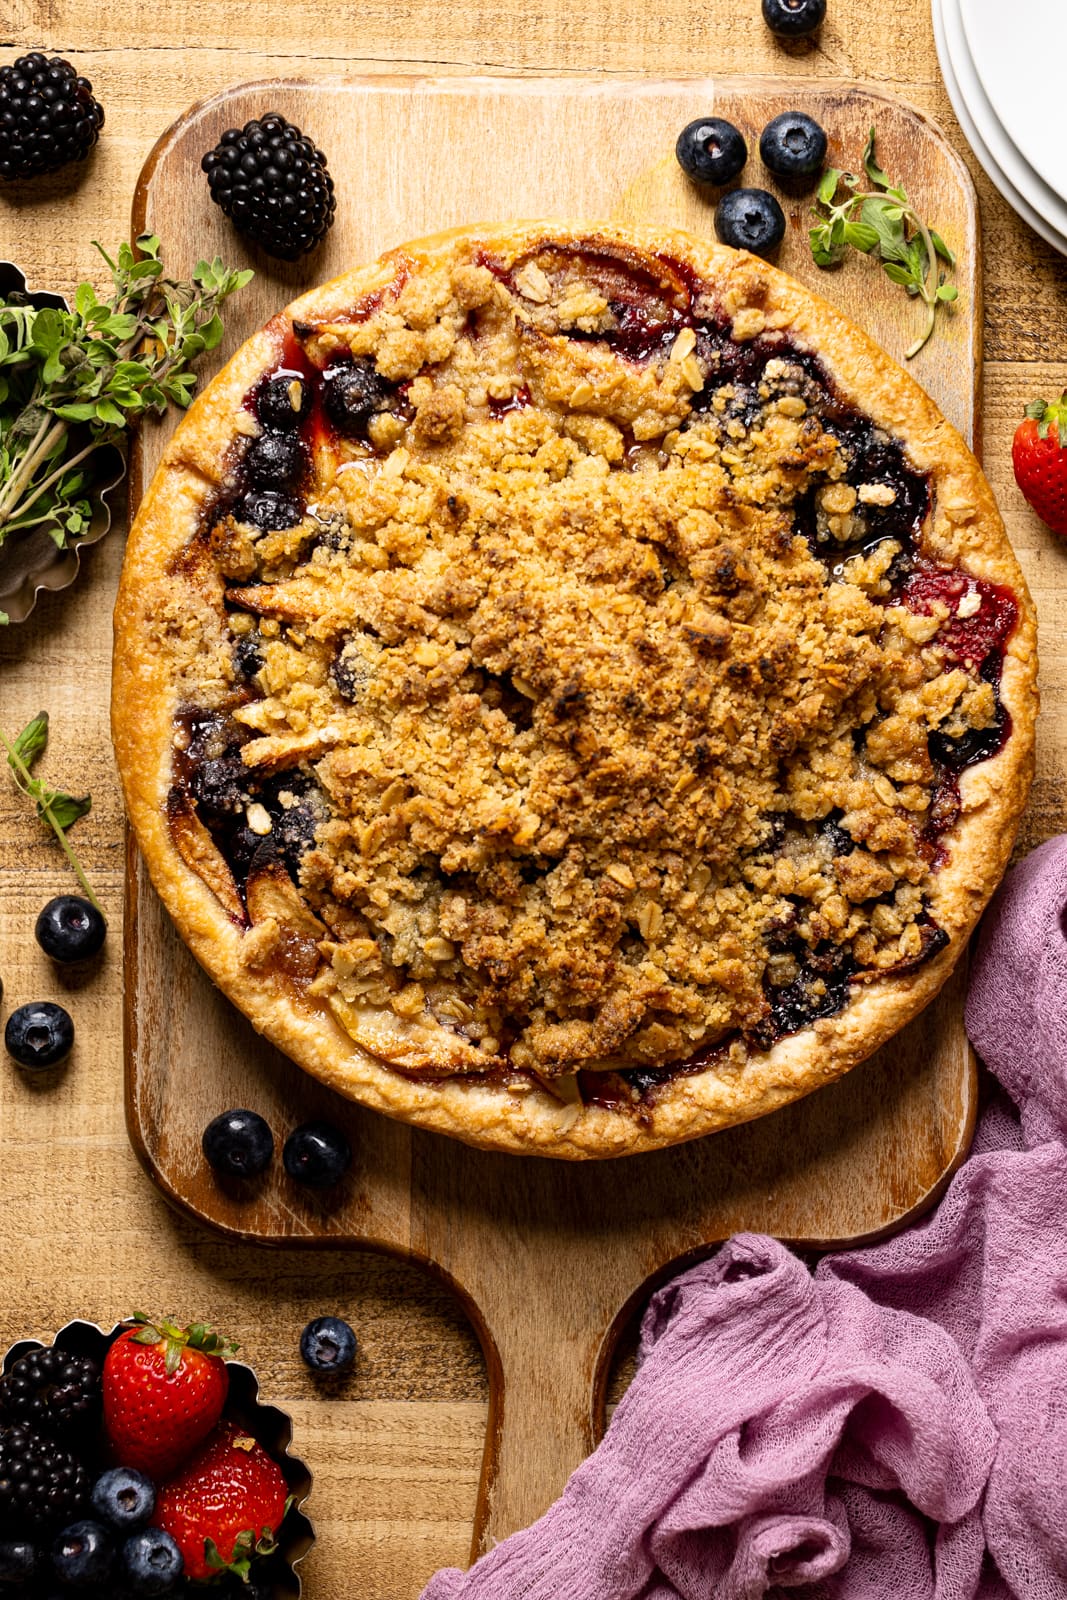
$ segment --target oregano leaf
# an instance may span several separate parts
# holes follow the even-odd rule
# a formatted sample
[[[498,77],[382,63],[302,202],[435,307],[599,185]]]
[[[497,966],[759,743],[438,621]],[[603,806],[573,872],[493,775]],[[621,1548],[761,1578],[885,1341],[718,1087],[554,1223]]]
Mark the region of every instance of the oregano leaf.
[[[958,299],[958,290],[935,271],[938,260],[954,268],[955,255],[938,232],[926,226],[910,202],[905,186],[889,177],[877,160],[875,127],[871,126],[863,153],[863,173],[868,189],[862,189],[862,180],[852,173],[829,168],[816,187],[815,224],[809,228],[809,242],[814,262],[824,269],[838,264],[849,249],[879,260],[888,278],[911,298],[921,300],[926,307],[924,328],[905,353],[910,360],[925,344],[935,329],[937,308]],[[835,203],[841,184],[850,192],[840,205]]]
[[[212,263],[202,282],[170,280],[164,274],[158,235],[141,237],[135,249],[122,243],[113,257],[95,240],[94,245],[111,273],[112,287],[101,295],[89,281],[77,285],[72,312],[55,307],[32,308],[0,303],[0,361],[7,369],[0,385],[0,547],[10,532],[23,526],[43,527],[60,548],[86,525],[86,514],[78,498],[95,476],[96,449],[124,436],[132,421],[149,409],[162,414],[169,399],[185,407],[197,382],[189,363],[220,342],[223,330],[220,308],[230,294],[249,281],[250,273],[231,272],[219,261]],[[84,470],[76,479],[65,473],[65,463],[76,458]]]
[[[91,796],[76,797],[62,792],[55,792],[50,797],[49,808],[58,826],[65,830],[70,828],[76,822],[89,813],[91,809]]]
[[[33,764],[46,748],[48,739],[48,713],[42,710],[21,730],[14,740],[14,752],[27,768],[31,768]],[[10,755],[8,761],[13,770],[18,770]]]

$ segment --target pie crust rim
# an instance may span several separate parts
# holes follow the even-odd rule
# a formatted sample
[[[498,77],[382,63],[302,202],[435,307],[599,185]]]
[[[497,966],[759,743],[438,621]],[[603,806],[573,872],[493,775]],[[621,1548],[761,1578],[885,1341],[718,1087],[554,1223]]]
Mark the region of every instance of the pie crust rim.
[[[400,261],[411,271],[450,255],[457,243],[475,240],[508,259],[540,243],[577,247],[595,240],[669,254],[744,305],[787,314],[790,337],[817,355],[843,397],[905,446],[910,463],[930,478],[931,511],[924,529],[924,552],[1015,593],[1019,620],[1005,647],[999,697],[1012,718],[1012,733],[998,753],[960,773],[961,818],[943,838],[950,858],[933,879],[930,908],[949,943],[922,967],[854,989],[847,1007],[749,1056],[741,1070],[715,1065],[668,1079],[638,1118],[624,1111],[563,1103],[546,1089],[515,1093],[503,1083],[454,1078],[418,1080],[389,1068],[353,1042],[327,1010],[239,960],[241,932],[206,883],[180,858],[167,818],[176,699],[162,655],[144,647],[145,596],[198,527],[201,511],[218,491],[224,454],[234,438],[233,417],[258,379],[277,365],[277,341],[264,329],[244,344],[188,410],[165,452],[131,529],[115,611],[112,731],[129,817],[154,886],[185,941],[211,978],[271,1042],[327,1086],[376,1110],[485,1148],[568,1159],[613,1157],[658,1149],[762,1116],[842,1076],[885,1044],[934,997],[951,973],[1007,864],[1033,774],[1037,689],[1036,625],[1033,606],[987,481],[973,455],[924,391],[875,342],[814,293],[760,259],[666,228],[548,221],[449,230],[408,244],[301,296],[282,315],[294,320],[321,321],[394,280]]]

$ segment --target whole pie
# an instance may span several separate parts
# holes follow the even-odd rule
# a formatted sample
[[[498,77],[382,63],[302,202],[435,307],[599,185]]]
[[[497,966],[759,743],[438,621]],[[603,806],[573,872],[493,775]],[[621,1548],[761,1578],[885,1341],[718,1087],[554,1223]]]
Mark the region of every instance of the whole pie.
[[[310,1073],[375,1108],[486,1147],[572,1158],[620,1155],[680,1141],[762,1114],[839,1076],[881,1045],[939,990],[1004,868],[1031,777],[1036,670],[1033,608],[981,469],[930,400],[872,341],[809,291],[761,261],[674,231],[549,223],[463,230],[413,243],[302,297],[248,342],[189,411],[136,517],[117,603],[113,725],[130,815],[155,885],[196,957],[252,1022]]]

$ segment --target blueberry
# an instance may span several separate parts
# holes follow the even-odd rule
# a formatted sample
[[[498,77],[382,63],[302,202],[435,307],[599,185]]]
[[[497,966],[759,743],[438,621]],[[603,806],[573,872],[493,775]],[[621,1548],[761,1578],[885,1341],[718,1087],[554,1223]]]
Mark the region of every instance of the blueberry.
[[[251,1571],[246,1576],[226,1575],[222,1581],[221,1595],[228,1600],[276,1600],[278,1590],[275,1579],[271,1575],[269,1565],[266,1572],[255,1573],[255,1562]],[[200,1590],[194,1600],[203,1600],[204,1591]]]
[[[35,937],[42,950],[55,961],[62,963],[80,962],[96,955],[104,943],[107,929],[105,919],[97,908],[85,898],[73,895],[61,895],[50,900],[38,915],[35,928]]]
[[[234,756],[222,756],[206,759],[197,765],[190,780],[191,791],[197,802],[207,810],[218,815],[235,814],[244,810],[246,793],[250,779],[249,770],[239,758]]]
[[[676,157],[687,176],[697,182],[716,185],[726,184],[739,175],[747,159],[747,148],[743,137],[735,126],[722,118],[709,117],[693,120],[681,131],[676,144]]]
[[[298,436],[269,432],[254,440],[245,453],[242,464],[244,475],[251,488],[261,490],[285,491],[293,488],[303,474],[306,464],[306,450]]]
[[[289,372],[275,375],[265,380],[258,393],[256,401],[256,410],[259,421],[266,428],[281,432],[290,432],[296,429],[309,411],[312,397],[308,384],[297,373]]]
[[[114,1559],[114,1552],[106,1529],[96,1521],[82,1520],[67,1527],[53,1542],[51,1551],[53,1568],[63,1583],[74,1589],[85,1589],[104,1583],[111,1573]]]
[[[324,1188],[333,1185],[343,1177],[351,1162],[351,1148],[343,1133],[333,1125],[325,1122],[309,1122],[298,1127],[288,1136],[283,1151],[283,1160],[286,1171],[291,1178],[312,1188]]]
[[[325,1373],[341,1373],[349,1370],[354,1363],[357,1347],[356,1335],[350,1325],[342,1319],[331,1316],[322,1316],[311,1321],[303,1330],[300,1340],[300,1353],[306,1364],[315,1371]]]
[[[324,376],[322,393],[326,415],[341,433],[361,433],[371,416],[386,407],[390,393],[390,386],[381,377],[372,363],[365,360],[354,360],[328,369]]]
[[[202,1146],[205,1157],[216,1172],[233,1177],[251,1177],[261,1174],[269,1165],[274,1153],[274,1138],[266,1121],[255,1112],[245,1109],[234,1109],[218,1116],[209,1123],[202,1136]]]
[[[233,646],[233,658],[235,670],[240,677],[247,681],[262,669],[265,659],[262,650],[262,636],[255,632],[239,636]]]
[[[827,0],[762,0],[762,10],[765,23],[780,38],[801,38],[813,33],[820,25],[826,14]]]
[[[37,1574],[39,1557],[37,1549],[33,1544],[24,1539],[8,1539],[0,1542],[0,1591],[6,1590],[8,1586],[28,1582]]]
[[[827,148],[827,138],[825,132],[815,120],[803,112],[791,111],[780,114],[768,123],[761,136],[759,146],[761,158],[768,169],[778,177],[801,177],[812,176],[820,170],[825,159]]]
[[[233,513],[237,520],[251,525],[265,532],[281,531],[298,525],[305,514],[302,503],[290,496],[269,490],[248,492],[236,505]]]
[[[74,1024],[69,1014],[63,1007],[51,1002],[31,1002],[16,1009],[9,1018],[5,1030],[5,1042],[8,1052],[19,1065],[28,1068],[46,1068],[56,1065],[68,1056],[74,1044]]]
[[[716,236],[724,244],[760,255],[768,254],[779,245],[784,236],[786,223],[783,211],[777,200],[765,190],[743,188],[728,192],[721,198],[716,209],[714,221]]]
[[[136,1596],[159,1596],[172,1593],[181,1579],[184,1566],[182,1554],[175,1540],[166,1532],[156,1528],[148,1528],[129,1537],[122,1549],[122,1564],[129,1592]]]
[[[90,1497],[92,1508],[103,1521],[119,1531],[127,1533],[142,1527],[147,1523],[155,1508],[155,1491],[151,1480],[141,1472],[120,1466],[104,1472],[94,1485]]]

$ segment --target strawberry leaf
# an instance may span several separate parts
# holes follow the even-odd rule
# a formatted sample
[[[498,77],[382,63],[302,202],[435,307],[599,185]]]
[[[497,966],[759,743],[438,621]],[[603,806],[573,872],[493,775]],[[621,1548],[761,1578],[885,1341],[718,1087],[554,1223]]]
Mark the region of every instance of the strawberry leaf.
[[[221,1572],[229,1570],[228,1565],[223,1559],[216,1543],[212,1538],[206,1537],[204,1543],[204,1554],[205,1564],[214,1570]]]
[[[216,1572],[227,1572],[247,1581],[252,1563],[256,1558],[270,1556],[276,1552],[277,1546],[273,1530],[265,1525],[257,1538],[254,1528],[243,1530],[235,1537],[229,1561],[224,1559],[215,1541],[209,1537],[204,1537],[205,1564]]]
[[[1058,402],[1048,403],[1043,398],[1032,401],[1025,407],[1025,417],[1037,421],[1039,439],[1046,440],[1054,424],[1057,432],[1057,441],[1060,448],[1067,448],[1067,390]]]
[[[162,1342],[161,1334],[154,1327],[148,1326],[141,1329],[131,1336],[130,1342],[146,1346],[156,1345]]]
[[[257,1556],[268,1556],[274,1554],[278,1548],[274,1530],[267,1525],[264,1525],[255,1546],[255,1552]]]

